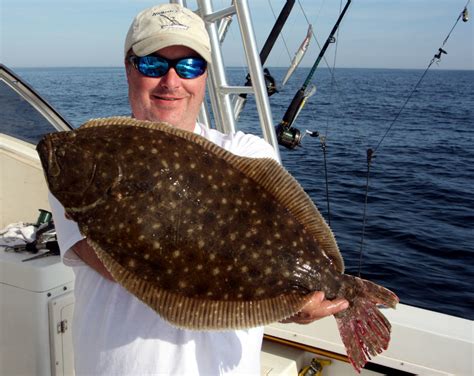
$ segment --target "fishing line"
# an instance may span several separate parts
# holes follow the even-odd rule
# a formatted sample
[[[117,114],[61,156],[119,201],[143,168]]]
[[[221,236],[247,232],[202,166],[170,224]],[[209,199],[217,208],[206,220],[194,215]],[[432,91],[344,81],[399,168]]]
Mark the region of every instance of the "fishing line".
[[[441,60],[442,54],[448,54],[443,48],[460,19],[465,15],[467,11],[467,7],[471,0],[468,0],[463,10],[459,15],[456,20],[454,24],[438,51],[431,60],[420,78],[406,99],[398,112],[379,142],[373,151],[374,153],[378,150],[382,143],[405,108],[408,103],[423,80],[434,62],[438,62]]]
[[[329,181],[328,170],[327,147],[327,139],[329,128],[329,113],[326,118],[326,125],[325,134],[319,134],[320,147],[323,153],[324,178],[325,182],[325,187],[327,211],[327,217],[328,223],[331,227],[331,209],[330,204]],[[336,64],[337,56],[337,50],[339,33],[339,29],[338,27],[335,36],[337,37],[333,38],[332,43],[336,42],[336,46],[334,54],[333,64],[332,69],[324,55],[322,57],[326,64],[329,70],[330,74],[330,80],[329,103],[332,103],[332,100],[334,92],[334,87],[337,87],[334,73]],[[305,18],[308,24],[310,24],[309,20],[300,0],[297,1]],[[320,49],[322,49],[318,41],[313,30],[313,35]],[[342,0],[340,2],[339,16],[341,15],[342,9]],[[314,114],[310,111],[313,123],[315,119]],[[308,83],[308,77],[307,79],[304,84]],[[320,10],[321,13],[321,7]]]
[[[361,242],[360,246],[359,263],[358,274],[360,277],[361,271],[361,265],[365,232],[367,212],[369,182],[370,168],[373,157],[385,139],[406,106],[425,77],[434,62],[440,62],[442,55],[447,53],[443,48],[461,18],[466,23],[468,19],[467,5],[468,6],[471,0],[468,0],[442,44],[438,51],[431,60],[425,70],[397,113],[384,134],[374,149],[369,148],[367,151],[367,171],[365,199],[363,214]]]
[[[320,144],[321,149],[323,153],[324,167],[325,181],[326,199],[328,222],[329,226],[331,226],[331,216],[330,201],[329,180],[327,164],[328,164],[327,157],[327,141],[329,130],[329,111],[326,117],[326,125],[325,134],[319,136]],[[336,38],[334,54],[332,70],[331,72],[335,72],[337,57],[338,48],[339,32],[340,31],[339,27],[336,33]],[[329,96],[329,103],[333,103],[333,98],[335,83],[335,75],[331,73]],[[342,10],[342,0],[340,0],[340,5],[339,14]]]

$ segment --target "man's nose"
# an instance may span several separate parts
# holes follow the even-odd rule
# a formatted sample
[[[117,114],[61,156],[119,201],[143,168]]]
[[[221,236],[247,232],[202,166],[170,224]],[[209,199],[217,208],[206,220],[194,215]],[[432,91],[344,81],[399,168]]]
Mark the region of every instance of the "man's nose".
[[[181,85],[181,79],[176,72],[175,68],[170,68],[167,73],[163,76],[161,77],[160,84],[168,88],[175,88]]]

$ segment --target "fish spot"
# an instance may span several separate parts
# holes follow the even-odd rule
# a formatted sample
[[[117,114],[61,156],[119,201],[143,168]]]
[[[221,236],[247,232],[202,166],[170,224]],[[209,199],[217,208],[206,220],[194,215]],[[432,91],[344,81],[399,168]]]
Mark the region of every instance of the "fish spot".
[[[179,288],[183,289],[187,287],[187,283],[186,282],[181,280],[181,281],[178,282],[178,284]]]
[[[249,269],[247,266],[243,266],[242,265],[241,270],[243,273],[248,273]]]
[[[161,162],[161,164],[164,166],[162,167],[168,168],[169,166],[168,162],[166,160],[162,159]]]
[[[180,255],[181,254],[179,250],[174,250],[176,251],[173,251],[172,255],[174,258],[178,258]]]
[[[272,268],[268,266],[264,269],[264,274],[267,275],[273,274],[272,273]]]
[[[153,244],[153,249],[161,249],[161,245],[158,241],[154,241]]]
[[[150,258],[150,254],[146,253],[148,254],[144,254],[143,257],[146,261],[147,260]]]
[[[220,274],[220,269],[218,268],[214,268],[212,271],[213,276],[218,276],[216,275]]]
[[[203,269],[203,265],[201,264],[197,264],[196,267],[197,270],[202,270]]]
[[[129,259],[128,264],[129,267],[132,268],[136,268],[137,264],[136,266],[136,260],[134,259]]]

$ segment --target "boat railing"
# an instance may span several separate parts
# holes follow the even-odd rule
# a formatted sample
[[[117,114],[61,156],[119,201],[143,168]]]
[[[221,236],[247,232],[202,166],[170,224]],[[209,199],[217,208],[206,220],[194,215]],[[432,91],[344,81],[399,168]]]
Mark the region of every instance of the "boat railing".
[[[276,150],[276,154],[280,159],[277,139],[274,127],[262,66],[259,55],[247,0],[234,0],[229,7],[215,11],[211,0],[197,0],[198,7],[196,11],[204,20],[210,37],[212,62],[209,67],[208,92],[216,129],[226,133],[232,133],[236,131],[237,113],[231,96],[248,95],[254,95],[263,137]],[[228,84],[221,45],[225,38],[226,30],[230,16],[234,18],[238,24],[243,46],[245,58],[251,82],[251,86],[233,86]],[[206,125],[210,127],[210,118],[208,110],[204,105],[199,120]],[[186,6],[186,0],[170,1]]]

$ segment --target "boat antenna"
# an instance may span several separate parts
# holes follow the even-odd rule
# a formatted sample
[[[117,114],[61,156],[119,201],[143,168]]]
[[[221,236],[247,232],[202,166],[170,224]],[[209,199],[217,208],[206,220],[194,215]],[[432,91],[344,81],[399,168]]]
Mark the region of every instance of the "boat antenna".
[[[358,275],[361,276],[361,271],[363,248],[365,232],[366,217],[368,201],[369,183],[369,179],[371,163],[377,151],[391,130],[408,103],[423,80],[428,71],[435,62],[440,63],[442,56],[448,52],[444,49],[447,42],[455,27],[462,18],[463,22],[468,22],[468,14],[467,7],[471,0],[468,0],[466,4],[456,20],[453,26],[444,40],[441,46],[430,61],[427,67],[412,90],[411,91],[380,140],[374,149],[370,148],[367,151],[367,161],[366,184],[365,199],[362,224],[362,231],[360,247],[359,262]]]
[[[335,34],[341,22],[349,7],[351,0],[347,0],[346,4],[339,16],[319,54],[304,82],[300,89],[297,91],[284,115],[282,120],[276,127],[277,138],[280,145],[282,145],[290,149],[300,146],[301,136],[300,131],[292,126],[300,111],[301,111],[309,96],[307,89],[318,66],[330,44],[335,42],[334,34]],[[293,135],[293,139],[289,140],[289,135]],[[315,91],[310,89],[309,92],[313,92]]]

